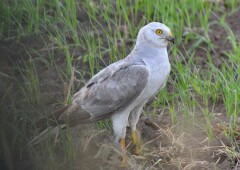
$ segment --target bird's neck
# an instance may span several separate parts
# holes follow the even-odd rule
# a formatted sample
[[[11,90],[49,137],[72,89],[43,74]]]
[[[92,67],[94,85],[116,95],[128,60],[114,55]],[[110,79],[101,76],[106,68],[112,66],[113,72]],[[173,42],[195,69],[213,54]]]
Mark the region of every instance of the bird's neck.
[[[145,62],[146,64],[148,63],[152,63],[152,62],[161,64],[162,63],[169,63],[168,55],[166,46],[162,47],[156,46],[151,45],[153,44],[143,43],[141,44],[137,44],[134,48],[129,57],[131,57],[135,60],[141,60]]]

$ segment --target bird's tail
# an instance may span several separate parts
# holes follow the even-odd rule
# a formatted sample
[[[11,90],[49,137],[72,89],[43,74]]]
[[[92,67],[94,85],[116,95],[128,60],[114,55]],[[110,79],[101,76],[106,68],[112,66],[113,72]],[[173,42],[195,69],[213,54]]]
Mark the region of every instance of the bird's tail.
[[[65,107],[57,111],[50,115],[39,120],[35,123],[35,127],[41,132],[28,143],[33,146],[43,141],[48,137],[55,134],[61,129],[65,127],[66,127],[66,125],[64,120],[60,120],[59,117],[67,111],[67,109],[71,106],[65,106]]]
[[[65,126],[72,127],[78,124],[89,123],[98,121],[108,117],[113,113],[110,113],[98,116],[92,117],[91,114],[86,111],[82,108],[80,104],[74,103],[61,109],[46,117],[39,120],[35,123],[35,127],[40,130],[40,134],[35,137],[30,141],[30,145],[35,145],[44,140],[50,135],[52,135],[56,133],[61,129],[67,127]]]
[[[102,116],[94,118],[96,119],[91,119],[91,115],[81,107],[81,105],[73,103],[73,104],[66,106],[63,108],[55,112],[50,115],[39,120],[35,123],[35,127],[39,130],[40,134],[33,138],[29,143],[31,145],[35,145],[46,139],[49,136],[55,134],[61,129],[65,128],[66,126],[71,127],[72,127],[78,124],[94,122],[98,120],[102,119]]]
[[[33,146],[43,141],[48,138],[48,137],[52,135],[57,134],[57,133],[61,128],[61,126],[53,126],[49,127],[44,130],[38,135],[32,139],[29,143],[29,144]]]

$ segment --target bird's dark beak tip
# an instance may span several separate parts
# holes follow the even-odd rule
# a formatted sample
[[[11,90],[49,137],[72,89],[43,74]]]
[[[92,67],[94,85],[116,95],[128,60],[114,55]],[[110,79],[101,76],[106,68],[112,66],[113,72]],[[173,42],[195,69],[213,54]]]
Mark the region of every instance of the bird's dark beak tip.
[[[174,44],[175,43],[175,39],[176,38],[172,37],[168,40]]]
[[[175,42],[175,38],[171,36],[167,37],[169,38],[166,38],[168,41],[174,44]]]

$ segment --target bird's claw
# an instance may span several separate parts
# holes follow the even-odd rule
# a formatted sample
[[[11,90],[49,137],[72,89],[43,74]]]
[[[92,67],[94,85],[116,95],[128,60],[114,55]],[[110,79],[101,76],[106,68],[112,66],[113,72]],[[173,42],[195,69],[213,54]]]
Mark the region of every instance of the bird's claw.
[[[121,168],[127,168],[128,166],[127,160],[125,155],[124,157],[123,155],[120,165]]]
[[[134,154],[137,155],[141,155],[141,149],[142,151],[141,142],[138,132],[137,134],[137,131],[133,131],[132,134],[132,140],[135,148],[134,149]]]
[[[141,147],[137,145],[136,145],[134,150],[134,154],[139,156],[140,154],[141,156]]]

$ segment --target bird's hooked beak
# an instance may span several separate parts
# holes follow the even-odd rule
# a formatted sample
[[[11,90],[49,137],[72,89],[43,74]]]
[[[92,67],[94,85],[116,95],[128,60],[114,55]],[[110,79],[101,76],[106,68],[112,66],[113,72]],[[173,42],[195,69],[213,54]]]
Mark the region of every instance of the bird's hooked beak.
[[[167,39],[168,41],[173,43],[174,45],[175,39],[175,38],[171,36],[167,37]]]
[[[169,36],[168,35],[166,39],[168,40],[168,41],[173,43],[174,45],[175,39],[170,31]]]

